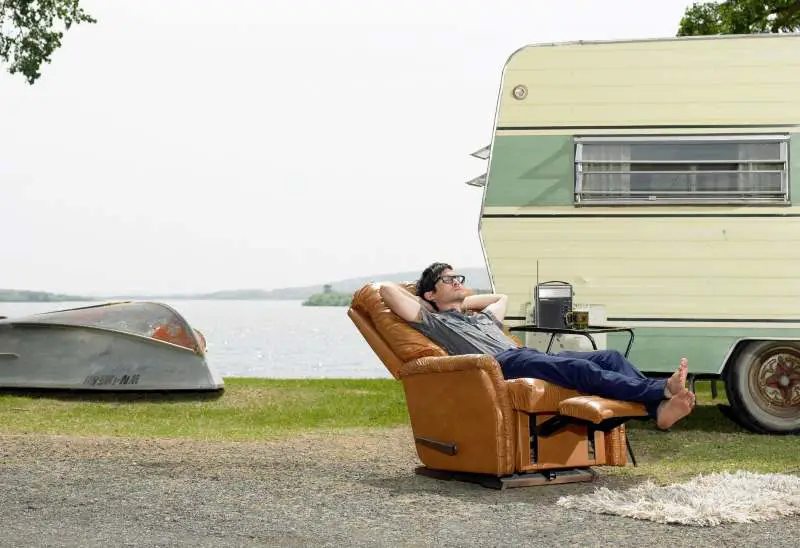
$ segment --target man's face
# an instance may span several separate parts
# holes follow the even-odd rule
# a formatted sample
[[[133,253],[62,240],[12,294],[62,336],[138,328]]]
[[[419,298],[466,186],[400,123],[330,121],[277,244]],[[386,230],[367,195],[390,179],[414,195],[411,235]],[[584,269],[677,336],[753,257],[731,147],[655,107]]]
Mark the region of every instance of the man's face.
[[[439,276],[434,287],[433,296],[433,300],[439,304],[445,304],[453,302],[460,302],[466,297],[467,291],[463,285],[464,277],[451,269],[445,269]]]

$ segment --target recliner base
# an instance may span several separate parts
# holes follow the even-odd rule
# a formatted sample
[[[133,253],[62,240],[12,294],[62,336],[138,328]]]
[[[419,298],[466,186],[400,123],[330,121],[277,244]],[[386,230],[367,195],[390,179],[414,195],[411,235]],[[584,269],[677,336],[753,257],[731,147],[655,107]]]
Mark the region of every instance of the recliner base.
[[[523,473],[518,473],[500,477],[489,474],[484,474],[434,469],[423,466],[415,468],[415,474],[447,481],[451,480],[462,481],[479,484],[484,487],[501,490],[509,488],[581,482],[591,482],[597,480],[598,474],[590,468],[570,468]]]

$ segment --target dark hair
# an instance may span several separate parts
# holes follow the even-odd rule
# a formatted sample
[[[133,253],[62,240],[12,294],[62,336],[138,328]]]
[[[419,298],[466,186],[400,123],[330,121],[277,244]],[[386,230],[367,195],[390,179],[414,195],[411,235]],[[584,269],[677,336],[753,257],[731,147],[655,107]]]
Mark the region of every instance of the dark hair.
[[[452,266],[446,263],[440,262],[434,262],[424,270],[416,284],[416,295],[423,299],[434,307],[438,311],[438,307],[434,302],[427,300],[424,296],[426,292],[435,290],[435,285],[439,277],[444,270],[448,269],[452,270]]]

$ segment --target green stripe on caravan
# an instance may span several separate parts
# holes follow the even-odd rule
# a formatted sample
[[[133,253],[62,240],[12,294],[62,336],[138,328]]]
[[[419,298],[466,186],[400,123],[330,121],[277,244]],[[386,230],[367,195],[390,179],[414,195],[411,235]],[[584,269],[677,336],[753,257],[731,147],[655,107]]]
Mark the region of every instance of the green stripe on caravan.
[[[492,147],[492,153],[484,207],[499,206],[523,207],[528,206],[568,206],[574,204],[574,135],[496,135]],[[800,133],[792,133],[790,140],[790,179],[790,196],[796,204],[800,196]]]
[[[631,361],[649,372],[670,373],[674,371],[681,357],[687,357],[692,372],[696,374],[712,374],[720,371],[728,354],[740,340],[772,340],[796,337],[800,337],[800,330],[788,329],[755,328],[744,326],[740,328],[719,328],[707,327],[677,328],[636,327],[635,338],[629,357]],[[627,335],[608,334],[607,347],[623,351],[627,342]]]
[[[486,191],[485,206],[572,205],[574,196],[574,150],[573,137],[569,135],[547,136],[538,135],[524,136],[496,136],[493,143],[488,185]]]

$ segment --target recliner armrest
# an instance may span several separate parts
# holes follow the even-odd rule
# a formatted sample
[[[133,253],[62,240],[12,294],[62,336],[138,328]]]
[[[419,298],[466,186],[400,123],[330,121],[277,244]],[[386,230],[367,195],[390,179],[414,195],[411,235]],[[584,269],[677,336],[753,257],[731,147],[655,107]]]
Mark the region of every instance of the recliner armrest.
[[[473,354],[471,355],[445,356],[434,356],[419,358],[415,360],[408,362],[401,367],[398,373],[398,378],[403,379],[412,376],[418,375],[483,369],[492,375],[500,375],[499,366],[495,359],[491,356],[479,354]]]
[[[578,396],[563,400],[558,406],[559,414],[588,421],[597,424],[609,419],[624,417],[639,417],[648,416],[645,406],[639,403],[615,400],[594,396]]]

